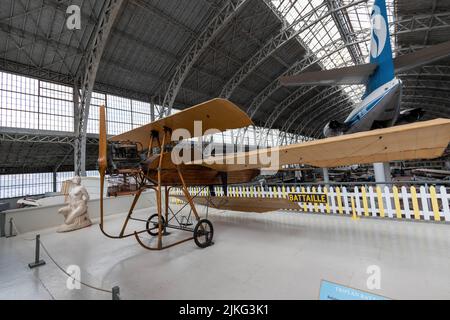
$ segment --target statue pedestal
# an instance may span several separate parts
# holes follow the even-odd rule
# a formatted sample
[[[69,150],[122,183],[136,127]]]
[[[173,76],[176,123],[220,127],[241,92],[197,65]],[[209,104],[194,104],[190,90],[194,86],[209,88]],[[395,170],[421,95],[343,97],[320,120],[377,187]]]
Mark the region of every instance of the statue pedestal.
[[[87,213],[83,215],[76,218],[72,224],[64,224],[60,226],[57,230],[58,233],[62,233],[76,230],[91,226],[93,224],[92,223]]]

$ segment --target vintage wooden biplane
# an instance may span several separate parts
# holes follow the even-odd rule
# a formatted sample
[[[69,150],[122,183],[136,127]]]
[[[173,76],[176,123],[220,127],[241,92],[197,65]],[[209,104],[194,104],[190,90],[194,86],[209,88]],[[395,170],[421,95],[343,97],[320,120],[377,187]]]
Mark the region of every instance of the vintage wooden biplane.
[[[196,209],[195,202],[217,208],[240,211],[262,212],[273,211],[288,204],[277,203],[286,199],[259,198],[251,203],[242,198],[224,196],[216,197],[213,192],[207,198],[189,194],[188,187],[196,186],[209,187],[220,185],[225,187],[229,184],[248,183],[260,174],[262,170],[275,170],[289,164],[306,164],[318,167],[334,167],[362,163],[385,162],[399,160],[424,159],[436,158],[442,155],[450,142],[450,119],[439,119],[400,126],[352,134],[297,144],[230,154],[213,155],[206,158],[186,160],[180,163],[174,155],[174,150],[183,141],[172,141],[173,132],[178,129],[184,129],[192,137],[201,137],[210,129],[222,131],[250,126],[254,122],[238,107],[225,99],[214,99],[130,131],[107,139],[105,106],[100,108],[99,170],[101,178],[100,229],[109,238],[122,238],[134,236],[139,244],[150,250],[161,250],[193,239],[198,246],[203,248],[211,245],[214,231],[211,221],[201,218]],[[105,231],[103,215],[103,193],[106,174],[113,176],[122,176],[124,181],[134,180],[137,185],[133,202],[118,235],[111,235]],[[175,212],[169,207],[170,188],[177,187],[182,189],[184,198],[196,220],[195,227],[176,218],[180,211]],[[150,214],[148,219],[138,219],[133,216],[133,210],[141,194],[145,189],[154,189],[156,197],[157,212]],[[190,237],[168,244],[162,244],[168,228],[190,232]],[[145,223],[145,228],[136,231],[125,233],[130,219]],[[156,238],[156,245],[150,246],[141,239],[141,235],[146,233]],[[195,127],[195,121],[201,121],[202,130]]]

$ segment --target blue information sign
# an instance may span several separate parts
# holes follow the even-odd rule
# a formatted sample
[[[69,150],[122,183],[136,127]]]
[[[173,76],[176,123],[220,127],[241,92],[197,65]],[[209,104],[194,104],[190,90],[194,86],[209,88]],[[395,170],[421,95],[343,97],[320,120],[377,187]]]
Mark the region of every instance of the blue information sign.
[[[328,281],[322,280],[320,290],[320,295],[319,299],[322,300],[388,300],[388,298],[363,291],[347,287],[337,284]]]

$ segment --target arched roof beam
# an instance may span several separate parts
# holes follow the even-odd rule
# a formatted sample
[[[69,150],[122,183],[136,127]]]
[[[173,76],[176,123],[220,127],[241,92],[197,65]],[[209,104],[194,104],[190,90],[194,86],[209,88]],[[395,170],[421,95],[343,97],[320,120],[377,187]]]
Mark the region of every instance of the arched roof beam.
[[[330,120],[325,117],[322,117],[317,120],[315,126],[310,128],[308,135],[311,137],[309,138],[315,139],[321,136],[325,125],[325,124]],[[350,104],[344,104],[342,109],[341,109],[337,112],[333,114],[333,118],[339,121],[345,118],[348,114],[353,108],[354,107]]]
[[[290,121],[284,124],[281,130],[283,135],[290,131],[291,128],[296,121],[307,112],[313,108],[319,106],[322,101],[327,100],[331,98],[335,95],[340,93],[344,91],[344,87],[330,87],[326,88],[317,95],[312,98],[304,104],[301,105],[301,110],[297,111],[294,116],[290,118]]]
[[[301,60],[292,65],[289,69],[284,72],[281,76],[287,76],[303,72],[323,59],[329,57],[342,50],[351,46],[370,41],[370,28],[369,28],[356,31],[351,37],[355,41],[351,43],[346,43],[344,40],[340,38],[324,46],[314,53],[309,53]],[[282,87],[278,79],[276,79],[261,91],[253,100],[247,112],[252,119],[267,99]],[[408,33],[422,30],[421,24],[417,27],[420,29],[414,29],[414,24],[411,22],[418,20],[433,20],[433,16],[422,16],[421,19],[415,17],[409,18],[391,23],[401,29],[401,31],[396,32],[393,36],[397,35],[399,33]],[[423,48],[425,46],[417,46],[399,49],[398,55]],[[273,115],[281,115],[279,108],[284,106],[283,102],[280,105],[274,108]],[[450,21],[450,13],[443,14],[440,16],[446,16]],[[274,122],[268,122],[267,124],[271,127]],[[450,24],[446,24],[446,27],[450,27]],[[407,26],[411,26],[411,28],[407,28]],[[322,58],[317,58],[318,55]],[[441,70],[444,72],[447,70]]]
[[[276,121],[293,103],[317,88],[317,86],[302,86],[294,91],[291,95],[284,100],[275,107],[267,119],[263,127],[268,130],[272,129]],[[307,64],[306,63],[309,57],[301,61],[305,63],[303,71],[304,70],[325,58],[347,47],[351,44],[344,44],[338,49],[329,52],[323,56],[321,58]],[[258,108],[253,111],[255,112],[260,108]],[[279,86],[278,82],[276,85]]]
[[[100,61],[112,28],[118,16],[120,10],[124,2],[123,0],[106,0],[103,6],[88,52],[86,56],[85,64],[83,72],[79,75],[80,83],[80,87],[79,100],[75,107],[75,134],[76,138],[75,147],[75,174],[85,176],[86,172],[85,166],[86,154],[86,140],[87,124],[89,116],[89,112],[90,102]]]
[[[320,121],[323,117],[328,116],[330,110],[336,110],[335,114],[340,110],[349,108],[354,105],[350,100],[352,96],[357,96],[360,92],[355,92],[347,96],[339,96],[326,103],[318,112],[314,113],[310,113],[311,117],[304,117],[294,131],[298,135],[300,131],[303,135],[305,131],[309,126],[317,121]]]
[[[343,109],[347,110],[351,105],[352,104],[348,102],[348,98],[342,97],[343,96],[338,96],[330,101],[330,102],[324,105],[322,110],[321,115],[324,115],[331,110],[335,109],[337,104],[341,105]],[[305,121],[302,121],[293,132],[295,136],[300,136],[300,135],[306,138],[306,139],[310,138],[307,133],[306,130],[307,126],[314,120],[310,119],[307,124]],[[287,138],[287,133],[283,136]],[[286,141],[286,138],[283,139]],[[318,119],[313,119],[316,120]]]
[[[192,42],[195,42],[198,36],[197,32],[184,24],[173,17],[168,15],[146,1],[142,0],[132,0],[134,4],[138,4],[144,9],[151,14],[155,15],[159,18],[172,25],[178,29],[186,33],[186,34]],[[231,62],[236,66],[240,66],[243,62],[238,58],[228,53],[224,53],[222,49],[215,46],[214,43],[211,43],[208,49],[210,49],[216,53],[219,53],[227,58]],[[263,74],[259,73],[257,75],[260,79],[266,80],[266,78]],[[255,18],[253,16],[249,18]],[[217,9],[217,6],[214,7]]]
[[[443,106],[447,106],[449,107],[448,111],[450,111],[450,98],[446,97],[441,97],[433,95],[419,94],[414,94],[412,95],[407,95],[403,96],[403,100],[402,101],[406,103],[408,102],[423,101],[433,101],[437,102],[442,103]]]
[[[310,53],[301,60],[293,65],[286,71],[283,74],[283,76],[291,75],[303,72],[312,66],[340,51],[344,49],[348,46],[353,44],[360,43],[367,41],[366,39],[357,41],[357,42],[351,44],[347,44],[342,41],[342,39],[338,39],[336,40],[320,49],[321,50],[314,54]],[[255,116],[261,107],[269,97],[282,87],[280,82],[277,78],[268,86],[261,91],[254,99],[247,112],[251,118]],[[320,58],[317,58],[317,53],[323,53]]]
[[[228,0],[216,16],[212,19],[208,25],[198,38],[188,50],[176,69],[165,95],[163,106],[166,110],[166,114],[169,115],[182,84],[188,75],[192,67],[214,39],[241,9],[246,4],[247,0]]]
[[[311,107],[313,107],[320,102],[328,98],[332,95],[337,93],[338,92],[343,92],[343,91],[345,87],[338,87],[338,89],[331,89],[331,91],[326,91],[323,93],[317,96],[317,99],[319,99],[319,101],[315,102],[315,104],[304,107],[302,105],[302,110],[299,114],[298,112],[295,117],[290,118],[290,121],[285,124],[282,129],[283,133],[281,134],[285,134],[290,131],[291,128],[293,123],[302,115],[310,111]],[[297,93],[301,94],[303,92],[304,88],[305,87],[301,87],[295,91],[291,96],[296,96],[296,92]],[[272,114],[276,114],[277,119],[280,115],[280,110],[276,107],[272,113]],[[287,107],[283,105],[283,106],[284,111]],[[268,127],[267,130],[271,130],[271,127]],[[405,87],[406,91],[409,87]],[[421,88],[419,89],[423,89],[425,88]],[[271,116],[269,116],[270,120]],[[274,121],[272,124],[273,125]]]
[[[325,10],[319,14],[316,8],[307,13],[285,29],[282,29],[280,33],[268,40],[265,45],[248,60],[231,78],[222,90],[221,97],[230,98],[234,91],[246,77],[250,74],[269,57],[286,44],[297,37],[303,32],[309,29],[326,18],[331,16],[333,12],[343,10],[357,5],[362,3],[366,3],[369,0],[358,0],[341,7],[326,11]],[[297,31],[293,28],[298,26],[300,27]],[[324,2],[322,5],[325,6]]]
[[[345,9],[341,11],[337,11],[332,14],[332,17],[342,39],[344,39],[346,43],[354,43],[356,39],[353,38],[354,30],[351,22]],[[354,64],[360,64],[364,63],[364,57],[360,47],[357,45],[349,45],[347,48]],[[330,10],[339,7],[342,1],[338,0],[326,0],[327,5]]]
[[[417,87],[415,88],[405,88],[403,91],[403,96],[410,96],[419,95],[421,94],[433,97],[433,96],[437,96],[436,92],[427,88],[423,87]],[[439,92],[438,94],[439,98],[450,99],[450,91],[448,92]],[[421,93],[419,94],[418,93],[419,91]]]
[[[448,80],[441,80],[427,79],[417,78],[414,76],[404,76],[402,79],[404,87],[405,88],[414,88],[416,87],[429,88],[433,90],[446,90],[446,91],[450,90],[450,81]]]
[[[270,131],[273,127],[273,125],[280,115],[279,113],[275,114],[274,111],[280,109],[281,109],[280,113],[284,112],[287,108],[304,96],[314,91],[317,87],[305,86],[300,89],[296,91],[288,97],[275,107],[273,112],[271,113],[266,122],[261,129],[262,130],[258,144],[261,145],[263,140],[266,139]]]
[[[440,104],[429,102],[405,102],[402,106],[404,105],[405,108],[417,108],[421,107],[424,108],[426,113],[428,113],[439,116],[439,117],[448,118],[448,108],[443,107],[442,104]]]
[[[398,75],[400,78],[404,76],[436,77],[450,77],[450,66],[446,65],[428,65],[430,66],[425,66],[411,70],[406,71],[399,74]]]

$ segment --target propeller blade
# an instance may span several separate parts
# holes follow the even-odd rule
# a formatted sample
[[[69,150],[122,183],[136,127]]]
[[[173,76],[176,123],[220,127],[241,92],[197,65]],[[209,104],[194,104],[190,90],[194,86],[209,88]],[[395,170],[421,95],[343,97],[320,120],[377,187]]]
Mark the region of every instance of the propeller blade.
[[[104,174],[106,172],[107,164],[107,136],[106,121],[105,106],[100,106],[99,135],[99,149],[98,162],[100,175]]]
[[[106,119],[106,115],[105,106],[100,106],[99,135],[99,150],[98,161],[100,177],[100,228],[103,229],[103,197],[105,177],[107,166],[107,136]]]

